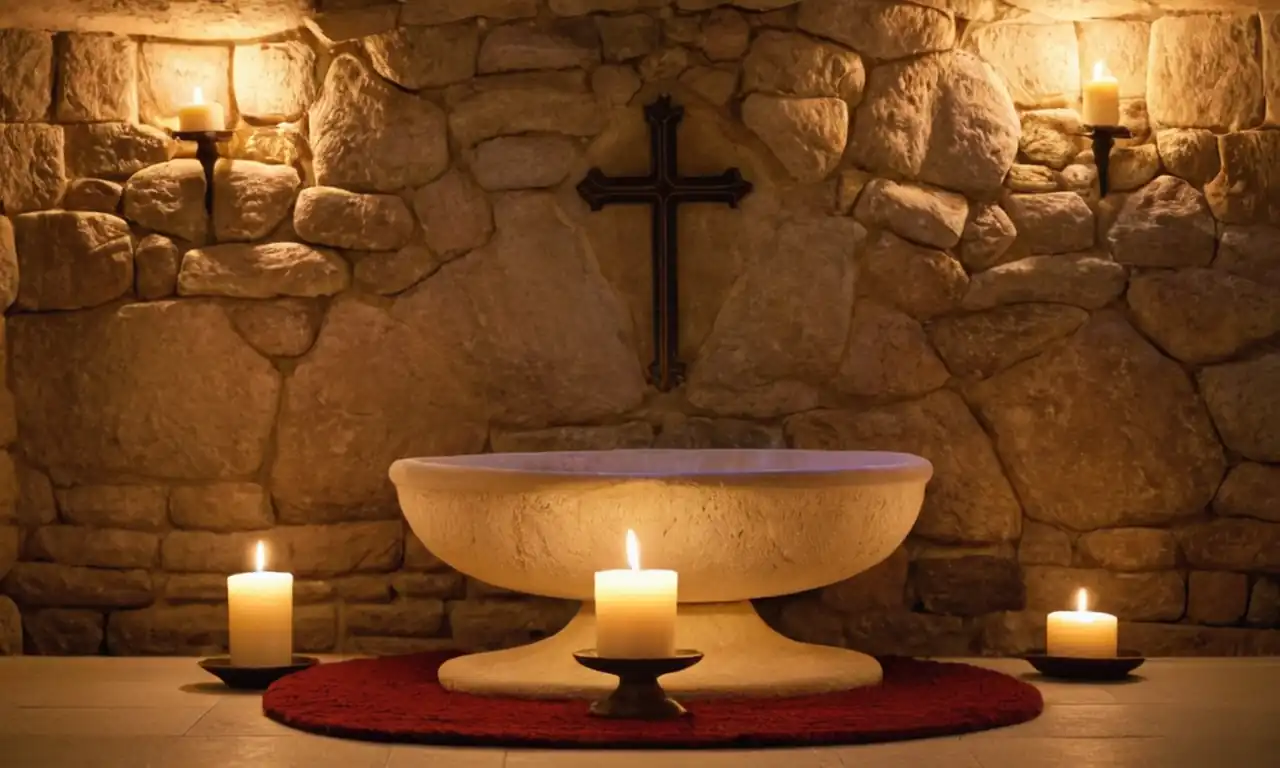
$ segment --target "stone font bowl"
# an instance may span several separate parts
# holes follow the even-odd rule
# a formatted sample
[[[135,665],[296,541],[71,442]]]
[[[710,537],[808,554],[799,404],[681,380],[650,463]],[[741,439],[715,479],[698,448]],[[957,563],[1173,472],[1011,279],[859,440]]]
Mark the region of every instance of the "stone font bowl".
[[[728,602],[799,592],[843,580],[883,560],[902,542],[915,522],[932,469],[928,461],[910,454],[856,451],[726,450],[620,450],[599,452],[522,453],[407,459],[393,463],[390,474],[409,524],[428,550],[459,570],[498,587],[547,596],[591,601],[595,571],[625,567],[624,532],[634,528],[641,544],[641,567],[677,570],[680,602]]]
[[[523,453],[405,459],[393,463],[390,473],[410,527],[428,549],[457,570],[491,584],[526,593],[585,601],[578,615],[561,632],[528,646],[455,658],[440,668],[440,682],[450,689],[485,694],[552,698],[597,696],[611,689],[610,678],[574,664],[572,653],[594,646],[594,572],[625,567],[625,531],[635,529],[640,542],[642,568],[675,569],[679,575],[676,645],[704,652],[704,662],[664,679],[664,687],[682,696],[789,695],[844,689],[879,682],[882,673],[875,659],[853,651],[794,642],[770,629],[753,610],[751,599],[805,591],[846,579],[882,561],[906,538],[918,515],[933,467],[924,458],[902,453],[856,451],[724,450],[620,450],[603,452]]]

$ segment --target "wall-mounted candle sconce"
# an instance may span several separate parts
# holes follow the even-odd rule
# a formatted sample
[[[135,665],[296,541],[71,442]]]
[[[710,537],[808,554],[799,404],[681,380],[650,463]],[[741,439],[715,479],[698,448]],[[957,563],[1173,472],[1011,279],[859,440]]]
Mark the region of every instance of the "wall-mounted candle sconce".
[[[1092,139],[1092,147],[1098,174],[1100,196],[1106,197],[1109,187],[1109,165],[1110,153],[1117,138],[1131,138],[1132,132],[1120,124],[1119,82],[1108,70],[1104,61],[1097,61],[1093,69],[1093,79],[1083,87],[1082,119],[1088,136]]]
[[[180,107],[178,113],[178,128],[172,135],[178,140],[195,142],[197,148],[196,157],[203,168],[206,184],[205,206],[211,217],[214,209],[214,173],[219,154],[219,142],[229,141],[235,133],[226,129],[224,108],[219,103],[205,101],[200,86],[193,89],[192,103]]]

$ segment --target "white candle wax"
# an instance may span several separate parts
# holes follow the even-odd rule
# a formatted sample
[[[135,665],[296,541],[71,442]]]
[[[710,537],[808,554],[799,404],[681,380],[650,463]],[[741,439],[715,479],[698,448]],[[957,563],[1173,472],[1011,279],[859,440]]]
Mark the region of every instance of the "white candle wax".
[[[627,552],[630,569],[595,572],[596,651],[600,656],[610,658],[660,658],[675,655],[675,624],[677,609],[677,572],[669,570],[640,570],[639,565],[639,548],[634,532],[627,531]]]
[[[220,131],[225,129],[225,115],[222,105],[215,102],[205,103],[202,89],[198,87],[194,89],[192,104],[181,106],[178,113],[179,131],[186,132],[203,132]]]
[[[228,602],[231,663],[236,666],[259,667],[288,665],[292,660],[293,606],[293,574],[264,571],[265,555],[263,542],[257,544],[257,571],[228,576]]]
[[[1112,126],[1120,124],[1119,94],[1119,84],[1117,79],[1111,75],[1103,61],[1095,62],[1092,81],[1084,85],[1083,94],[1082,118],[1085,125],[1098,126],[1103,125]]]
[[[1109,658],[1117,656],[1117,620],[1114,615],[1087,610],[1087,592],[1082,588],[1077,594],[1077,610],[1052,612],[1048,615],[1046,653],[1053,656],[1096,658]]]

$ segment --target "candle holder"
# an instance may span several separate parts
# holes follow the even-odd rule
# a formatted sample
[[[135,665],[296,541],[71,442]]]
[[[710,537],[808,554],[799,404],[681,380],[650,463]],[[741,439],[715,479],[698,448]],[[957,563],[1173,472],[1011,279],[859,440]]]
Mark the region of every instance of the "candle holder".
[[[1120,649],[1115,657],[1092,658],[1082,657],[1050,656],[1042,649],[1036,649],[1023,658],[1034,668],[1045,676],[1065,680],[1088,681],[1115,681],[1124,679],[1145,662],[1145,658],[1136,650]]]
[[[1117,125],[1086,125],[1086,135],[1091,137],[1095,163],[1098,173],[1100,196],[1105,197],[1109,188],[1109,166],[1110,154],[1117,138],[1132,138],[1133,134],[1128,127]]]
[[[229,656],[214,657],[201,660],[198,664],[203,669],[218,678],[231,689],[240,690],[265,690],[270,684],[287,675],[318,665],[320,661],[316,657],[293,655],[289,665],[264,667],[254,666],[233,665]]]
[[[172,131],[172,137],[182,141],[191,141],[197,144],[196,158],[200,163],[204,172],[206,183],[205,208],[212,218],[214,207],[214,173],[217,162],[220,156],[219,143],[228,141],[234,137],[234,131],[225,130],[221,131]]]
[[[589,710],[591,715],[604,718],[648,720],[665,720],[678,718],[687,714],[685,708],[668,696],[658,682],[658,677],[686,669],[698,663],[704,657],[700,651],[686,649],[677,650],[673,656],[648,659],[625,659],[600,657],[593,648],[573,653],[578,663],[587,668],[619,677],[619,684],[609,696],[593,703]]]

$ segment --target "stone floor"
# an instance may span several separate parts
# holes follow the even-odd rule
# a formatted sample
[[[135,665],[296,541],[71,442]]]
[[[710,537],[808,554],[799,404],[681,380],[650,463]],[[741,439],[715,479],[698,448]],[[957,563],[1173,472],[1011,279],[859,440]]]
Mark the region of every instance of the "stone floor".
[[[1044,693],[1048,709],[1039,719],[1024,725],[981,734],[889,745],[795,750],[696,752],[563,752],[528,750],[445,749],[373,745],[303,735],[262,718],[258,696],[226,694],[187,659],[0,658],[0,766],[7,768],[409,768],[627,768],[645,766],[668,768],[911,768],[915,766],[963,768],[1276,768],[1280,765],[1280,658],[1153,660],[1141,669],[1143,679],[1125,684],[1095,685],[1053,683],[1029,677]],[[984,660],[978,663],[1018,675],[1028,672],[1023,662]]]

